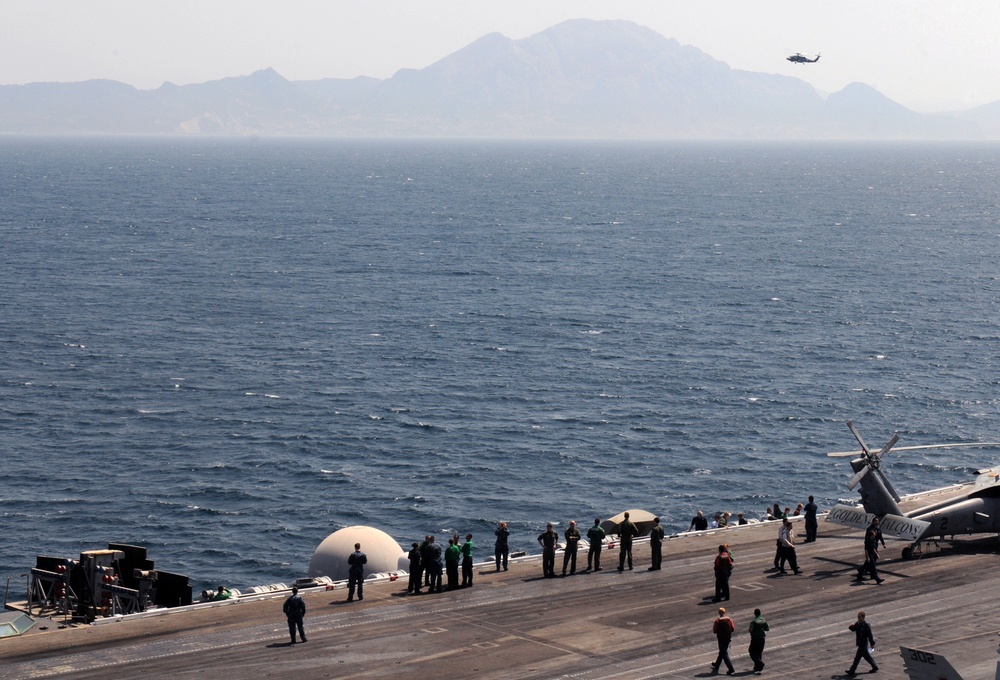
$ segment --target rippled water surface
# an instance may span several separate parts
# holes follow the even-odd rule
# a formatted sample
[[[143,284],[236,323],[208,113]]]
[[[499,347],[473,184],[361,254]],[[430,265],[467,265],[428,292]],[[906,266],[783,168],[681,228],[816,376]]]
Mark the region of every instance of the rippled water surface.
[[[499,518],[511,522],[513,546],[528,549],[547,519],[564,523],[641,507],[661,514],[671,530],[685,528],[695,509],[756,512],[775,501],[789,506],[813,493],[825,508],[846,497],[847,462],[822,455],[855,443],[842,421],[853,418],[872,445],[899,431],[903,444],[1000,439],[998,368],[1000,353],[1000,148],[995,145],[682,145],[8,139],[0,140],[0,577],[17,579],[39,554],[69,556],[113,541],[146,545],[159,568],[191,575],[197,585],[271,583],[303,576],[313,550],[329,532],[349,524],[374,524],[406,544],[427,532],[489,533]],[[909,492],[951,483],[1000,458],[995,450],[899,453],[887,467],[897,488]]]

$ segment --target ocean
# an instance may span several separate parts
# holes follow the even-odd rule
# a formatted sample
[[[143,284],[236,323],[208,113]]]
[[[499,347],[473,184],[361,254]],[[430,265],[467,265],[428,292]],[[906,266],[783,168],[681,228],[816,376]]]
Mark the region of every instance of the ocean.
[[[534,539],[549,520],[561,527],[639,507],[660,514],[670,531],[684,530],[697,509],[758,514],[770,503],[793,506],[813,493],[822,508],[858,495],[847,490],[848,463],[823,454],[856,445],[844,422],[850,418],[873,447],[899,431],[902,445],[999,439],[1000,433],[1000,144],[649,143],[253,140],[113,138],[0,138],[0,582],[23,594],[23,576],[38,554],[71,557],[114,541],[146,546],[158,569],[190,575],[196,589],[224,583],[240,588],[304,577],[312,552],[331,531],[354,524],[375,525],[406,545],[428,533],[472,532],[488,554],[496,521],[510,522],[512,548],[538,552]],[[897,490],[913,492],[960,481],[1000,460],[1000,450],[959,449],[888,454],[885,467]]]

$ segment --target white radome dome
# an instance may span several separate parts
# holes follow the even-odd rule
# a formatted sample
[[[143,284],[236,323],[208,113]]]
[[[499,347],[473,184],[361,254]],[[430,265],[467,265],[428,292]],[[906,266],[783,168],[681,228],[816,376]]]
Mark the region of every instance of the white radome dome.
[[[407,561],[406,554],[395,540],[383,531],[372,527],[359,525],[346,527],[331,534],[318,546],[310,561],[308,573],[309,577],[327,576],[336,581],[348,579],[349,566],[347,560],[354,551],[355,543],[361,543],[361,550],[367,557],[365,568],[366,577],[372,574],[398,571],[405,568]]]

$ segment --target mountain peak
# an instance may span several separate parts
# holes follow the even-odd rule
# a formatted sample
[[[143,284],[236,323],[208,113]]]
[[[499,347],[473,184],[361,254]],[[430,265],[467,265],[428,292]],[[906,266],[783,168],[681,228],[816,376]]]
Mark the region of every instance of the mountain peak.
[[[268,67],[251,73],[247,78],[259,81],[270,82],[289,82],[271,67]]]

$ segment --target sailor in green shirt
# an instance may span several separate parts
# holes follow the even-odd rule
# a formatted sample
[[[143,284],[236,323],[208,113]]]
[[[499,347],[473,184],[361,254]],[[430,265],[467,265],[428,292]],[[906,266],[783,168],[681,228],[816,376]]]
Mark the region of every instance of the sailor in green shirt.
[[[767,622],[762,616],[759,608],[754,610],[755,617],[751,622],[749,626],[750,642],[748,651],[751,659],[754,663],[754,672],[760,675],[765,665],[762,657],[765,644],[766,632],[770,629]]]
[[[566,576],[567,565],[570,565],[570,575],[575,574],[577,557],[578,544],[581,537],[581,533],[578,529],[575,521],[571,521],[567,529],[564,534],[566,543],[564,553],[564,557],[562,571],[562,576]]]
[[[587,570],[590,571],[593,565],[593,571],[601,571],[600,560],[605,531],[600,525],[600,518],[595,518],[593,526],[588,530],[587,535],[590,546],[588,554],[588,563]]]
[[[461,546],[462,562],[462,582],[461,587],[472,587],[473,583],[473,562],[472,553],[474,546],[472,539],[474,535],[467,533],[465,543]]]

